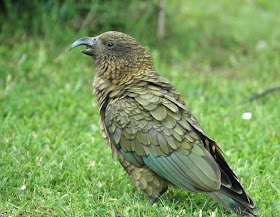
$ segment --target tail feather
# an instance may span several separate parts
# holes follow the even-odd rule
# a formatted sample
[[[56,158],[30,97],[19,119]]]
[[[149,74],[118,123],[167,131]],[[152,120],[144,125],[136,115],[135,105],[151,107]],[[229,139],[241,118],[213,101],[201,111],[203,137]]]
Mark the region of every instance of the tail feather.
[[[258,214],[258,209],[254,206],[251,205],[253,204],[243,203],[242,203],[224,194],[220,191],[215,191],[217,192],[209,192],[208,194],[218,202],[223,205],[224,208],[230,211],[232,211],[238,214],[238,215],[247,216],[254,215]]]
[[[219,166],[221,173],[221,186],[219,190],[214,192],[208,192],[208,194],[220,203],[227,209],[235,212],[244,216],[253,215],[257,214],[258,211],[253,201],[247,194],[241,185],[237,177],[228,165],[220,151],[218,151],[212,146],[216,147],[218,145],[214,141],[208,140],[207,145],[208,143],[208,149],[209,151],[215,159]]]

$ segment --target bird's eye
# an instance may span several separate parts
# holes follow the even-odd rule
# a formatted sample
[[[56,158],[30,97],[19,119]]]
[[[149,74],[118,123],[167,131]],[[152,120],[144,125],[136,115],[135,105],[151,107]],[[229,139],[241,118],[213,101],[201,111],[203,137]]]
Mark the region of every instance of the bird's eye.
[[[110,49],[111,48],[114,46],[114,43],[112,42],[108,42],[107,45]]]

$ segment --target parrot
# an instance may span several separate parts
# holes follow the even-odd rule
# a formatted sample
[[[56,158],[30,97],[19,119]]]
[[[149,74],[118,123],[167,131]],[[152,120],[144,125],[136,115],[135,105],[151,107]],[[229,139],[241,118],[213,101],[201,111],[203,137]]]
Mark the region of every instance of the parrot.
[[[76,40],[70,48],[70,52],[73,48],[83,45],[87,47],[80,52],[91,57],[95,65],[95,69],[93,85],[95,100],[97,101],[100,118],[99,123],[102,136],[111,149],[114,160],[118,160],[129,176],[136,189],[145,192],[151,205],[157,202],[160,196],[166,192],[169,186],[176,186],[191,192],[206,193],[213,198],[227,210],[245,216],[257,214],[257,208],[240,183],[237,177],[227,163],[223,152],[219,144],[207,135],[187,106],[182,96],[168,80],[156,72],[151,53],[131,36],[122,32],[108,31],[94,37],[84,37]]]

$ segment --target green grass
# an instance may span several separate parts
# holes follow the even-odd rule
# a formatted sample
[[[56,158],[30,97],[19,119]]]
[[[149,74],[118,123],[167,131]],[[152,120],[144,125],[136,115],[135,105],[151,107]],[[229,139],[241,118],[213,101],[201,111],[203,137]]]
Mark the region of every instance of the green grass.
[[[7,216],[161,216],[198,216],[201,209],[204,216],[209,216],[212,211],[218,216],[235,216],[226,212],[206,195],[190,193],[179,189],[170,189],[156,206],[146,206],[147,198],[142,194],[136,191],[120,164],[112,160],[111,151],[101,138],[98,125],[98,110],[92,94],[92,82],[94,74],[94,66],[92,60],[75,50],[68,54],[69,47],[74,40],[85,35],[83,33],[75,34],[69,31],[59,38],[33,37],[29,38],[16,36],[17,40],[7,37],[1,41],[0,50],[0,214]],[[189,2],[179,7],[168,2],[169,16],[178,15],[172,19],[173,30],[167,34],[166,39],[150,48],[153,55],[157,71],[169,79],[182,94],[188,105],[208,134],[220,143],[227,156],[229,163],[238,176],[241,182],[260,210],[260,216],[280,216],[279,164],[280,160],[280,111],[280,91],[269,94],[255,101],[246,104],[242,102],[259,91],[278,85],[280,81],[280,22],[277,8],[280,4],[278,1],[220,1],[211,1]],[[251,112],[253,116],[249,121],[241,118],[243,112]],[[148,39],[137,38],[144,45]],[[26,190],[20,190],[25,184]]]

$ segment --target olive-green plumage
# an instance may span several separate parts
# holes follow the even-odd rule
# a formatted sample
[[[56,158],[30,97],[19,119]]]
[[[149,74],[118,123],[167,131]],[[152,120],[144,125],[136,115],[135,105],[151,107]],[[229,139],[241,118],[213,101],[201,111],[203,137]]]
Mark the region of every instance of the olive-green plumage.
[[[257,213],[254,203],[241,186],[236,176],[229,167],[224,158],[221,149],[218,144],[207,135],[185,104],[183,99],[174,87],[154,70],[151,54],[130,36],[123,33],[110,31],[93,38],[82,38],[73,43],[71,49],[80,45],[86,45],[87,49],[81,51],[94,58],[96,67],[95,77],[93,82],[94,92],[99,107],[100,117],[100,126],[102,135],[111,148],[114,159],[118,160],[129,175],[134,185],[148,195],[151,203],[156,202],[159,196],[165,192],[169,183],[194,192],[206,192],[229,210],[244,215]]]

